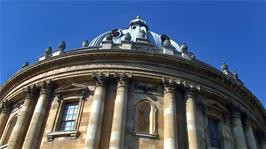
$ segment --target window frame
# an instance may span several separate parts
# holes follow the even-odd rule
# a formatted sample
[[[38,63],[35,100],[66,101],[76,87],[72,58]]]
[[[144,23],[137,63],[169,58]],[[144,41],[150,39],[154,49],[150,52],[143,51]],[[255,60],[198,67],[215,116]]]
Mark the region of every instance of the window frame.
[[[52,128],[52,132],[48,133],[47,136],[48,142],[50,142],[54,140],[54,138],[59,137],[70,137],[70,139],[77,139],[79,135],[80,134],[79,129],[81,118],[82,113],[84,106],[85,99],[83,95],[79,96],[64,96],[58,95],[57,98],[57,100],[59,103],[55,117],[54,123]],[[74,124],[74,129],[72,130],[60,130],[60,127],[63,114],[65,107],[65,105],[71,103],[75,103],[73,102],[77,102],[78,107],[77,111],[77,115]]]
[[[208,115],[207,118],[207,132],[206,132],[208,137],[207,138],[208,142],[208,146],[210,146],[207,148],[218,149],[222,149],[223,147],[223,139],[222,135],[223,136],[222,132],[221,121],[218,119],[212,116]],[[218,130],[216,131],[220,134],[218,134],[219,138],[219,147],[213,146],[212,146],[211,142],[211,138],[209,130],[210,130],[209,126],[209,122],[210,120],[215,121],[217,124],[217,128]]]
[[[158,138],[158,113],[159,111],[155,104],[151,101],[147,99],[142,99],[135,103],[134,108],[134,118],[133,131],[136,136],[150,138]],[[145,102],[149,104],[150,108],[151,108],[149,116],[149,133],[141,132],[137,131],[136,127],[137,109],[137,105],[142,102]],[[153,120],[152,122],[150,121],[151,119]]]

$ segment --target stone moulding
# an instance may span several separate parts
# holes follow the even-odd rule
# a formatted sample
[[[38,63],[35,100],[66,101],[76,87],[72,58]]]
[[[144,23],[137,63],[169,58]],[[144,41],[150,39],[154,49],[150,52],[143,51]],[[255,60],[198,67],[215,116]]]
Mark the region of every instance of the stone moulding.
[[[51,57],[46,60],[36,63],[21,70],[14,75],[2,85],[0,96],[0,101],[6,98],[10,91],[12,91],[14,88],[28,79],[46,72],[61,68],[70,66],[79,65],[99,63],[118,62],[130,63],[136,62],[145,64],[150,65],[159,66],[163,67],[167,69],[179,70],[186,73],[197,76],[201,78],[205,79],[219,85],[227,90],[232,92],[237,98],[241,99],[240,103],[250,106],[255,113],[264,113],[265,111],[262,105],[254,95],[244,86],[235,80],[227,76],[220,71],[213,67],[209,65],[198,60],[193,60],[193,61],[178,57],[174,55],[169,55],[158,53],[149,53],[148,55],[146,51],[133,50],[113,49],[109,50],[96,48],[94,49],[79,49],[70,51],[63,54],[55,57]],[[204,91],[205,87],[201,87],[201,91]]]

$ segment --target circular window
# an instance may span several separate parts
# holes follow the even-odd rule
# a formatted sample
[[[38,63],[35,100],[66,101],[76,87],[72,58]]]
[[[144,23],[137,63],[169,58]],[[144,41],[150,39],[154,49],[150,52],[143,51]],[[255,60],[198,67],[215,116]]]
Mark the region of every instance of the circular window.
[[[113,38],[119,38],[122,34],[121,30],[120,29],[116,29],[111,32]]]

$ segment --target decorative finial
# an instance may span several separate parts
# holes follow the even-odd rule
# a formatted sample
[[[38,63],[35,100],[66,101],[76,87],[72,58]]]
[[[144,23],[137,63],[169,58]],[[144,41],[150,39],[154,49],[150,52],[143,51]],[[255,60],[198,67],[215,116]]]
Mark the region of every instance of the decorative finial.
[[[82,43],[82,47],[85,48],[89,46],[89,44],[88,40],[84,40]]]
[[[238,73],[235,71],[233,71],[233,75],[234,79],[238,79]]]
[[[228,71],[228,66],[224,61],[221,66],[221,70],[224,71]]]
[[[141,38],[145,38],[146,34],[147,33],[143,30],[140,31],[140,36]]]
[[[136,19],[140,19],[140,16],[136,16]]]
[[[61,41],[58,46],[58,50],[63,51],[64,51],[64,50],[66,47],[65,41]]]
[[[45,56],[48,57],[52,54],[52,49],[53,48],[49,47],[45,49]]]
[[[171,45],[170,41],[171,40],[167,39],[166,40],[165,39],[163,43],[164,47],[170,47]]]
[[[125,41],[131,41],[131,36],[128,32],[126,35],[125,33],[125,39],[124,37]]]
[[[108,33],[106,37],[107,42],[108,41],[111,41],[113,38],[111,33]]]
[[[188,47],[186,43],[183,43],[180,47],[180,51],[183,52],[188,51]]]
[[[22,68],[24,68],[28,66],[29,66],[29,62],[26,61],[22,66]]]

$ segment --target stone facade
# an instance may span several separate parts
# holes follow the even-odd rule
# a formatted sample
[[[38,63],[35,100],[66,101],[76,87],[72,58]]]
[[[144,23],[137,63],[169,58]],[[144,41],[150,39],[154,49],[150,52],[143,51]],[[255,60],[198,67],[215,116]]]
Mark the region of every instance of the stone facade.
[[[149,39],[156,36],[149,31],[146,22],[138,17],[130,22],[129,29],[120,31],[125,37],[117,35],[117,30],[97,38],[88,45],[87,41],[80,49],[64,52],[65,42],[60,43],[60,49],[51,54],[51,52],[40,58],[39,62],[25,67],[4,83],[1,89],[0,99],[1,103],[0,112],[0,149],[6,148],[11,149],[63,149],[67,148],[98,149],[184,149],[214,149],[218,148],[231,149],[266,149],[266,116],[265,109],[254,95],[245,87],[241,81],[224,66],[225,73],[196,59],[192,52],[188,52],[188,47],[184,45],[180,47],[166,35],[161,35],[161,41],[154,43]],[[131,29],[146,28],[139,32],[139,36],[134,34],[125,34],[125,32]],[[75,115],[70,120],[66,117]],[[74,107],[70,111],[67,107]],[[122,42],[117,42],[119,37]]]

